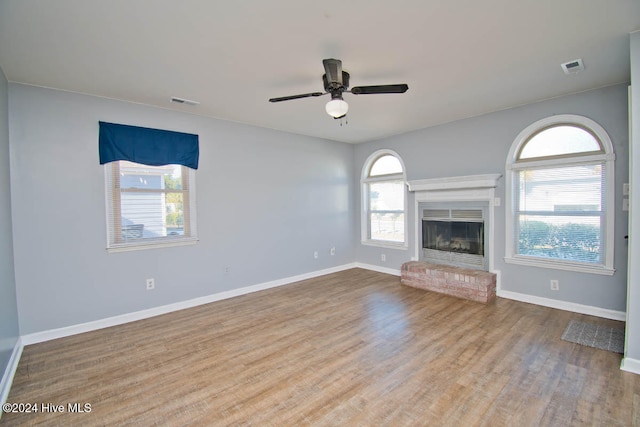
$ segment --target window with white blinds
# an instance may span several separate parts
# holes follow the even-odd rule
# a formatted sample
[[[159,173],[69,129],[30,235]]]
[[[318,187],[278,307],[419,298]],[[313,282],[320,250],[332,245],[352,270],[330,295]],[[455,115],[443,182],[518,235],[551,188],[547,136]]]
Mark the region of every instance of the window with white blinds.
[[[106,177],[108,250],[128,250],[171,245],[187,244],[196,241],[195,202],[195,184],[193,169],[180,165],[150,166],[122,160],[105,164]]]
[[[613,179],[614,155],[609,137],[599,125],[584,117],[562,115],[542,120],[525,129],[514,142],[507,163],[507,178],[511,188],[508,192],[507,215],[507,262],[604,274],[613,274]]]
[[[517,245],[517,253],[523,255],[597,264],[602,263],[602,241],[605,209],[602,197],[605,186],[603,170],[604,164],[600,162],[594,164],[536,169],[519,170],[515,175],[515,187],[518,204],[515,214]]]
[[[363,196],[362,225],[362,243],[380,246],[406,247],[407,240],[406,211],[406,190],[404,168],[398,156],[389,150],[380,150],[372,155],[363,166],[362,191]]]

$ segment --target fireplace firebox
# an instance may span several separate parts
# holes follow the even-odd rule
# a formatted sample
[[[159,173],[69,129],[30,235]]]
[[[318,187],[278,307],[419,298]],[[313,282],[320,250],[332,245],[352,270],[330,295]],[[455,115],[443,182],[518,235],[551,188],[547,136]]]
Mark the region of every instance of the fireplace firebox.
[[[441,221],[423,220],[423,248],[460,253],[484,255],[484,247],[483,242],[484,226],[482,222]]]
[[[482,209],[424,209],[422,223],[422,237],[423,259],[433,262],[443,262],[447,264],[476,268],[482,268],[484,264],[484,222]]]

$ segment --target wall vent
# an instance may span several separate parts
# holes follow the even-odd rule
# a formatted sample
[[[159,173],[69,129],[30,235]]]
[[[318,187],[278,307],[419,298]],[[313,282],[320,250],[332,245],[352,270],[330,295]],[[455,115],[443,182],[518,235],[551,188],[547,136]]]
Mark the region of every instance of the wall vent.
[[[561,64],[561,68],[563,69],[564,73],[568,75],[577,73],[584,70],[584,65],[582,59],[577,59],[572,61],[571,61]]]
[[[195,106],[201,104],[197,101],[195,101],[177,97],[171,97],[170,101],[173,103],[183,104]]]

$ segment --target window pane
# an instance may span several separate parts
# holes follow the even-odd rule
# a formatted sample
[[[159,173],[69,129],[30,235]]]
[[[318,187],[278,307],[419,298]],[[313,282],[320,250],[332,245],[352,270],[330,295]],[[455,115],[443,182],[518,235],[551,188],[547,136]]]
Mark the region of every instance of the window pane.
[[[554,216],[521,215],[517,221],[518,233],[517,252],[522,255],[527,255],[539,257],[591,263],[601,263],[601,216],[587,216],[575,217],[558,215]]]
[[[402,173],[403,171],[400,161],[395,156],[389,155],[384,155],[375,161],[370,170],[369,176],[375,176],[391,174],[398,173]]]
[[[143,165],[121,160],[119,171],[120,195],[119,199],[120,203],[119,209],[115,214],[120,216],[121,236],[124,242],[139,239],[149,239],[184,235],[184,199],[182,177],[182,166],[178,165],[154,166]]]
[[[124,189],[182,189],[182,177],[181,173],[182,169],[182,165],[148,166],[125,161],[120,161],[120,187]]]
[[[518,159],[530,159],[540,157],[554,156],[578,153],[594,152],[601,152],[603,151],[599,142],[591,133],[579,127],[568,125],[559,125],[544,130],[536,134],[527,141],[521,150]]]
[[[143,248],[158,245],[182,243],[187,240],[195,241],[196,233],[195,210],[195,193],[192,179],[194,175],[190,169],[179,165],[156,166],[148,166],[125,161],[117,161],[106,165],[107,201],[108,249],[119,250],[129,248]]]
[[[370,231],[372,240],[380,240],[403,243],[404,241],[404,213],[370,213]]]
[[[369,187],[370,209],[372,211],[390,210],[403,211],[404,209],[404,184],[400,181],[389,181],[391,182],[371,183]]]
[[[602,211],[603,165],[598,163],[591,165],[585,165],[554,168],[525,170],[519,171],[516,176],[518,183],[517,187],[519,194],[519,210],[525,212],[540,211],[553,212],[569,212]]]
[[[525,255],[571,261],[591,263],[602,263],[601,235],[603,216],[602,190],[604,186],[603,164],[599,164],[572,166],[518,171],[516,176],[519,182],[517,188],[519,199],[519,211],[516,215],[517,254]]]
[[[121,192],[121,215],[122,237],[125,241],[131,239],[164,237],[172,235],[183,235],[184,219],[182,193],[173,193]]]

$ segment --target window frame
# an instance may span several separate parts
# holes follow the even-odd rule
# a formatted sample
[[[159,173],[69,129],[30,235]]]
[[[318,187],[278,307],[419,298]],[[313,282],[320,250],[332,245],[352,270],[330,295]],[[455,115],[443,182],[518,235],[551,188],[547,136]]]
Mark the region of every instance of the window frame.
[[[369,246],[408,250],[408,202],[406,182],[406,169],[402,158],[394,151],[387,149],[381,149],[370,155],[364,163],[361,174],[361,244]],[[372,239],[370,232],[371,228],[370,215],[370,184],[383,183],[386,182],[400,182],[403,186],[403,210],[397,212],[401,212],[404,216],[403,242],[398,242]],[[402,168],[402,172],[382,175],[370,176],[370,172],[374,164],[381,158],[388,155],[395,157],[399,162]]]
[[[177,192],[183,194],[183,204],[185,227],[185,235],[176,235],[151,238],[144,238],[126,241],[122,240],[115,231],[122,228],[120,209],[116,210],[116,206],[120,204],[122,191],[120,184],[120,161],[115,161],[104,164],[105,178],[106,228],[107,252],[119,252],[196,244],[198,240],[197,231],[195,201],[196,197],[195,182],[195,170],[183,165],[175,165],[181,167],[183,190],[167,189],[124,190],[124,192],[139,192],[165,194]],[[147,165],[128,161],[143,166]]]
[[[565,114],[548,117],[533,123],[520,132],[512,144],[506,162],[506,192],[505,215],[506,222],[505,239],[505,262],[513,264],[605,275],[614,275],[614,231],[615,209],[615,155],[610,137],[600,125],[592,120],[579,115]],[[601,242],[603,246],[601,253],[602,260],[599,264],[538,257],[517,254],[517,250],[515,222],[516,212],[519,202],[516,192],[515,182],[519,171],[524,170],[552,168],[564,166],[591,165],[598,163],[603,164],[604,183],[601,198],[604,205],[602,214],[603,220]],[[592,134],[601,145],[602,152],[587,152],[530,158],[519,160],[518,157],[529,140],[544,130],[561,125],[578,127]]]

